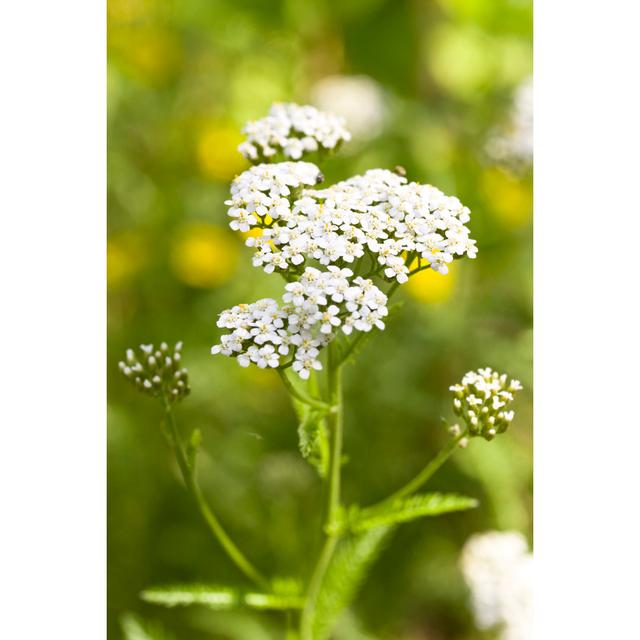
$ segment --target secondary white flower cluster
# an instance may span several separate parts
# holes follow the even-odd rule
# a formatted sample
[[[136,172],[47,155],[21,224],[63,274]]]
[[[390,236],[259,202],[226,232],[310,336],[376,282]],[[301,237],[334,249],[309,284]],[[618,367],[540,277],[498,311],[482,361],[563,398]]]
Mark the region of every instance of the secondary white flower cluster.
[[[264,268],[266,272],[294,267],[309,259],[318,260],[322,265],[352,263],[370,252],[373,265],[371,272],[402,284],[408,280],[407,254],[419,259],[422,266],[427,266],[443,274],[448,272],[448,264],[456,258],[466,255],[474,259],[478,251],[466,225],[470,218],[470,212],[457,198],[447,196],[433,186],[407,182],[406,178],[387,170],[375,169],[322,190],[306,189],[290,207],[284,201],[274,205],[267,211],[272,219],[260,236],[247,239],[246,245],[255,248],[253,264]],[[229,214],[234,218],[231,228],[240,228],[238,220],[246,227],[263,222],[257,219],[265,210],[255,211],[254,223],[250,219],[255,206],[235,202]]]
[[[308,266],[298,281],[286,284],[282,305],[269,297],[250,304],[241,304],[221,313],[217,325],[231,332],[221,336],[220,344],[212,346],[211,353],[235,356],[242,367],[254,363],[261,368],[276,368],[289,363],[302,379],[308,379],[312,370],[320,370],[322,366],[318,358],[321,350],[334,338],[338,329],[348,335],[354,330],[368,332],[374,327],[384,329],[384,318],[387,314],[387,296],[370,281],[359,277],[354,278],[351,270],[330,266],[326,272]]]
[[[125,361],[119,362],[119,367],[122,372],[140,391],[156,397],[164,395],[169,401],[176,402],[184,398],[190,393],[190,389],[187,368],[180,368],[182,343],[178,342],[172,350],[164,341],[156,350],[152,344],[140,345],[138,354],[132,349],[127,349]]]
[[[507,408],[514,399],[514,393],[522,389],[521,383],[514,379],[508,381],[506,374],[500,374],[487,367],[477,371],[471,371],[465,374],[460,384],[451,385],[450,389],[454,395],[453,406],[454,412],[464,420],[468,427],[470,436],[481,436],[488,440],[493,439],[496,435],[505,431],[513,419],[515,413]]]
[[[523,535],[517,532],[501,532],[494,531],[472,536],[464,546],[460,561],[462,572],[471,592],[472,606],[476,625],[483,630],[498,628],[500,640],[531,640],[533,635],[533,557],[528,551],[527,541]]]
[[[260,162],[271,158],[280,152],[287,158],[298,160],[306,153],[314,152],[320,149],[332,149],[338,146],[341,142],[350,140],[351,136],[345,127],[344,118],[322,112],[311,106],[302,106],[292,103],[279,103],[273,105],[266,117],[248,123],[242,131],[247,134],[247,140],[239,145],[238,149],[242,155],[251,161]]]
[[[224,203],[230,207],[228,213],[232,219],[230,226],[233,230],[247,232],[251,227],[287,214],[291,209],[289,195],[304,186],[316,185],[324,179],[317,165],[305,162],[284,162],[275,164],[263,164],[252,167],[235,178],[231,185],[231,198]]]

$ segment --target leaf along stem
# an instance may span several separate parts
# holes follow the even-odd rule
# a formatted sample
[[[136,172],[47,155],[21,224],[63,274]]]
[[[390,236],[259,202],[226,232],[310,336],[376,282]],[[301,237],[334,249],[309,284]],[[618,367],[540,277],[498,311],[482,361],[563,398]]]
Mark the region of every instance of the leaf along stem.
[[[198,484],[193,470],[189,462],[175,421],[170,403],[165,398],[165,412],[169,435],[184,482],[195,502],[201,514],[213,535],[221,545],[229,557],[243,574],[263,589],[271,589],[269,581],[255,568],[230,538],[209,506]]]

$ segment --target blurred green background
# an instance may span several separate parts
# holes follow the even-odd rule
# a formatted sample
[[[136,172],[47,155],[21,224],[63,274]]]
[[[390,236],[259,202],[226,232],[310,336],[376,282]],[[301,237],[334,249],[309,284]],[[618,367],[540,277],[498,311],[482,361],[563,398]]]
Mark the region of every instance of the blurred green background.
[[[531,75],[532,7],[526,0],[109,0],[108,5],[108,364],[108,638],[122,638],[119,620],[127,610],[162,623],[175,638],[258,640],[283,637],[279,616],[219,613],[201,609],[164,611],[142,604],[137,596],[144,586],[175,581],[242,584],[240,576],[208,534],[177,479],[178,473],[159,427],[161,406],[136,392],[119,375],[117,364],[126,347],[148,342],[185,340],[184,361],[191,371],[193,394],[177,411],[183,428],[201,428],[205,442],[199,477],[211,503],[252,560],[267,572],[288,576],[307,569],[319,543],[322,490],[314,471],[297,453],[296,421],[276,372],[241,368],[232,360],[208,355],[218,335],[216,314],[234,304],[280,293],[281,280],[250,267],[250,250],[226,226],[225,200],[230,180],[247,166],[236,150],[243,122],[264,116],[274,100],[350,108],[355,139],[322,167],[328,183],[370,168],[404,166],[410,179],[432,183],[472,208],[471,230],[479,245],[478,259],[458,262],[446,278],[427,271],[397,294],[406,303],[384,331],[368,342],[358,363],[347,369],[345,500],[366,503],[379,499],[410,478],[447,439],[439,416],[452,417],[448,387],[470,369],[488,365],[518,377],[526,386],[516,403],[516,418],[509,432],[490,443],[475,441],[434,477],[430,489],[457,491],[481,499],[480,509],[407,524],[392,538],[336,639],[477,640],[457,560],[467,536],[488,529],[518,529],[530,537],[532,497],[532,178],[529,162],[494,162],[487,150],[491,135],[508,127],[513,93]]]

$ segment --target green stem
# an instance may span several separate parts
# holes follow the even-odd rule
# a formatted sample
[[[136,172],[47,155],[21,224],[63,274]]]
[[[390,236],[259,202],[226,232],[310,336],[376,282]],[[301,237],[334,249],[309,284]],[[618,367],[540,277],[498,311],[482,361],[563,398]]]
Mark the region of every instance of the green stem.
[[[328,412],[332,409],[331,405],[305,394],[298,390],[292,383],[283,369],[278,368],[277,370],[285,386],[291,395],[301,402],[318,409],[321,409]]]
[[[184,482],[209,528],[229,557],[246,577],[262,588],[270,589],[269,581],[255,568],[234,543],[224,529],[208,505],[198,484],[185,451],[169,402],[165,401],[166,420],[169,430],[169,434]]]
[[[341,480],[343,425],[342,370],[341,366],[343,359],[340,358],[335,344],[330,344],[329,348],[328,367],[328,387],[330,402],[336,409],[328,415],[328,424],[332,442],[328,483],[327,522],[325,529],[326,539],[310,580],[301,618],[301,640],[312,640],[315,609],[323,580],[340,537],[336,524],[341,507]]]
[[[466,430],[456,437],[451,439],[429,463],[410,481],[398,490],[386,498],[377,503],[371,507],[373,509],[387,505],[414,493],[424,485],[457,449],[460,441],[468,435],[468,431]]]

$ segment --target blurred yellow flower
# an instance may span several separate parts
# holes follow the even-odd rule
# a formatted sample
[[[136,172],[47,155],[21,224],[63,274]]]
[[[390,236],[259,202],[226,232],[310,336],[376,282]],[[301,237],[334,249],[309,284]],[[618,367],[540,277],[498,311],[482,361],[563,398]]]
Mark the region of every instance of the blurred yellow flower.
[[[109,46],[123,62],[125,67],[130,70],[132,74],[144,81],[153,84],[160,84],[172,78],[179,70],[182,63],[182,50],[181,45],[175,34],[169,30],[160,26],[148,24],[134,26],[120,27],[109,26]]]
[[[430,269],[414,274],[404,286],[410,295],[421,302],[434,304],[441,303],[449,299],[453,292],[457,278],[457,264],[453,263],[449,265],[449,273],[446,275],[442,275]]]
[[[153,0],[108,0],[107,5],[107,15],[110,20],[120,22],[131,22],[146,17],[149,13]]]
[[[231,278],[236,268],[238,256],[238,246],[232,235],[224,229],[216,226],[204,223],[192,223],[187,225],[179,232],[172,248],[170,259],[171,268],[177,279],[193,287],[206,288],[217,286],[226,282]]]
[[[131,280],[144,266],[147,256],[142,239],[132,232],[124,232],[107,239],[107,284],[110,289],[118,289]]]
[[[244,140],[244,136],[239,132],[237,127],[219,123],[212,123],[203,129],[197,140],[197,156],[198,164],[203,174],[207,177],[223,181],[229,181],[249,166],[247,162],[237,149],[238,145]]]
[[[529,185],[523,181],[498,168],[492,168],[482,173],[482,186],[488,201],[491,205],[490,210],[507,226],[516,227],[521,226],[529,222],[532,214],[532,194]]]

